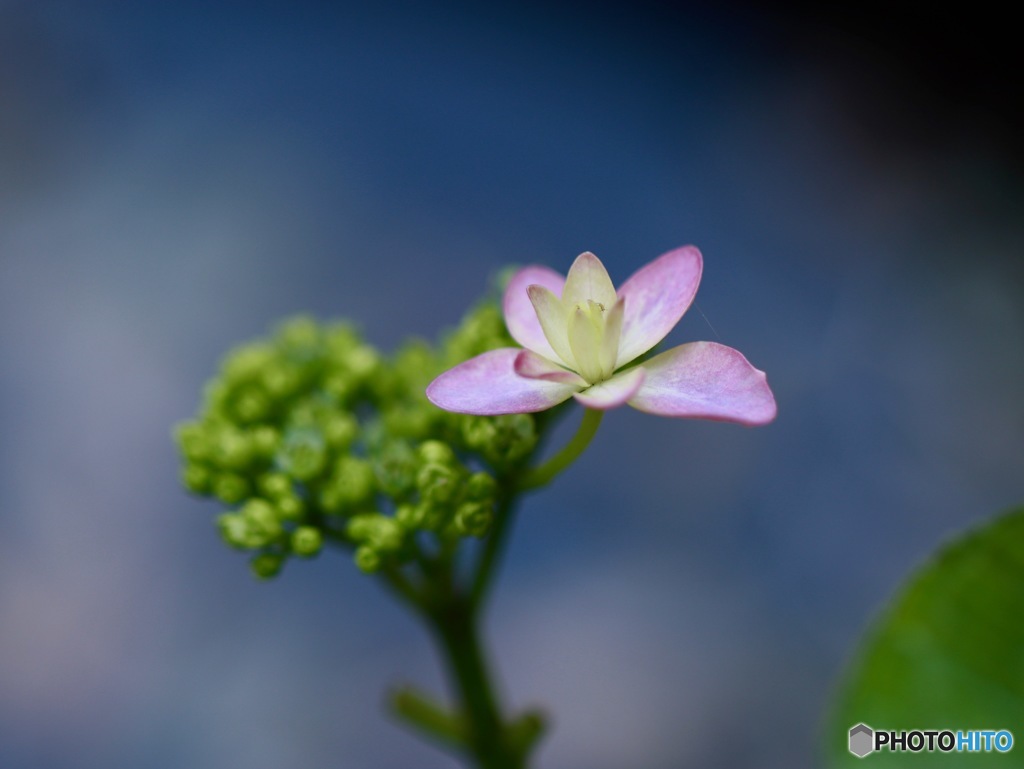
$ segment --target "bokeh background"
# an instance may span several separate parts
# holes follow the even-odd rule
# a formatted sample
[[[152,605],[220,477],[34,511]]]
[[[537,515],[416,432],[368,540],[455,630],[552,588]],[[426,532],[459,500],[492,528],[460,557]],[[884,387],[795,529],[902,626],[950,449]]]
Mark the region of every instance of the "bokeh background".
[[[705,252],[705,282],[672,340],[714,339],[738,348],[768,374],[781,408],[777,422],[761,430],[613,412],[588,454],[549,490],[524,504],[488,628],[511,703],[548,705],[555,724],[538,757],[539,769],[810,767],[820,761],[819,731],[831,694],[862,629],[905,575],[942,540],[1024,498],[1024,278],[1019,91],[1009,24],[974,4],[957,16],[902,17],[870,6],[805,12],[782,4],[534,3],[500,6],[441,3],[4,2],[0,4],[0,760],[4,768],[448,768],[454,763],[387,721],[381,692],[403,680],[443,689],[428,637],[342,556],[291,566],[276,583],[257,584],[242,557],[223,548],[210,521],[218,509],[180,491],[170,426],[195,412],[201,386],[227,348],[297,311],[354,318],[381,348],[452,325],[504,264],[541,262],[564,270],[581,250],[597,252],[617,282],[666,249],[692,242]]]

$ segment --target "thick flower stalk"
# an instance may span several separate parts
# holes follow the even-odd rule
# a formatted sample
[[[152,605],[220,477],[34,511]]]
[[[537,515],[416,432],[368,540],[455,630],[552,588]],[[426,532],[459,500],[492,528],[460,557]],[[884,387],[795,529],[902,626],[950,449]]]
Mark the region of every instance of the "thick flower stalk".
[[[486,352],[440,375],[427,389],[427,398],[443,409],[459,413],[493,415],[542,411],[573,397],[589,409],[607,410],[627,403],[640,411],[664,416],[699,418],[758,425],[773,421],[777,408],[764,373],[754,368],[739,351],[714,342],[693,342],[676,347],[640,363],[635,362],[668,334],[693,302],[702,272],[702,256],[696,248],[689,246],[668,252],[640,269],[617,290],[600,260],[589,251],[577,257],[566,278],[546,267],[533,265],[521,269],[509,282],[504,297],[504,316],[510,334],[523,348],[504,348]]]

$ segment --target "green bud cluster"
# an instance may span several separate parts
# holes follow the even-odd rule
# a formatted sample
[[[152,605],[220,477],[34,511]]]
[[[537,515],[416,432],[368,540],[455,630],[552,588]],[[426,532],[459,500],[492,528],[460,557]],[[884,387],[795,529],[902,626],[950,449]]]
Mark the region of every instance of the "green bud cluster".
[[[493,520],[501,479],[521,467],[538,443],[538,425],[535,416],[476,417],[442,412],[427,401],[424,389],[438,373],[487,350],[513,345],[495,302],[478,305],[437,347],[413,339],[388,358],[366,343],[352,324],[320,324],[307,317],[290,318],[267,338],[243,345],[227,354],[216,377],[207,384],[198,417],[177,426],[175,436],[183,461],[182,482],[190,492],[219,500],[224,506],[215,523],[228,546],[251,553],[251,569],[261,579],[275,576],[290,557],[315,557],[327,542],[351,547],[357,567],[368,573],[458,545],[461,538],[485,536]]]

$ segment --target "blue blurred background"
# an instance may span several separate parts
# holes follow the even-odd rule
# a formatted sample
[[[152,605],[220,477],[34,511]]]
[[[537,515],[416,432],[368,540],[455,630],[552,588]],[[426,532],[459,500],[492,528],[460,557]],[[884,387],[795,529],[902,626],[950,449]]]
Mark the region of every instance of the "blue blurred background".
[[[5,769],[367,767],[440,769],[454,764],[386,720],[382,691],[405,680],[443,689],[428,637],[343,557],[292,565],[276,583],[256,584],[241,557],[223,548],[210,521],[217,509],[180,491],[170,425],[194,413],[202,384],[226,349],[295,311],[354,318],[386,350],[410,333],[432,336],[454,323],[504,264],[539,262],[564,270],[581,250],[597,252],[617,282],[668,248],[692,242],[705,252],[704,285],[671,340],[720,339],[768,372],[781,412],[767,429],[662,419],[624,409],[611,414],[591,451],[551,489],[524,504],[488,627],[510,702],[549,706],[555,722],[536,763],[542,769],[813,767],[828,699],[862,629],[906,573],[943,539],[1024,498],[1024,277],[1019,93],[1000,20],[977,14],[924,21],[860,12],[800,12],[780,4],[535,3],[487,7],[453,3],[7,2],[0,2],[0,762]]]

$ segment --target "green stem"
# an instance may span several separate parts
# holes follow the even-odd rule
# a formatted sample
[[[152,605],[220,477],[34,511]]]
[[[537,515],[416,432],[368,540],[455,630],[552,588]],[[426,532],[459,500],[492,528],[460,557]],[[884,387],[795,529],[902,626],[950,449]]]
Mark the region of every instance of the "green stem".
[[[518,485],[518,491],[527,491],[546,485],[575,461],[588,446],[596,433],[604,415],[604,410],[586,409],[584,415],[577,432],[567,445],[560,450],[557,454],[545,463],[533,469],[522,478]]]
[[[604,411],[587,409],[573,439],[548,461],[518,477],[515,473],[505,478],[496,511],[494,524],[466,591],[452,581],[451,562],[444,558],[419,563],[426,573],[422,590],[417,590],[396,570],[384,574],[393,590],[419,609],[431,627],[448,670],[458,703],[456,713],[448,713],[420,695],[407,692],[392,702],[397,715],[425,733],[466,752],[478,769],[525,769],[527,757],[544,730],[544,719],[539,713],[526,713],[517,719],[506,721],[496,694],[480,637],[480,618],[513,520],[513,504],[518,494],[548,484],[580,456],[597,433]]]
[[[513,516],[512,495],[505,494],[497,508],[493,526],[484,546],[473,580],[470,599],[473,606],[477,608],[482,607],[486,599],[487,593],[495,575],[497,562],[503,550],[510,529]]]
[[[512,492],[505,493],[498,504],[494,524],[485,544],[474,578],[471,597],[474,607],[482,606],[496,570],[495,566],[503,550],[513,518],[512,503],[516,492],[523,492],[546,485],[575,461],[589,445],[596,433],[605,411],[586,409],[576,435],[557,454],[545,463],[528,471],[512,488]]]
[[[507,729],[491,681],[491,677],[480,640],[476,612],[470,602],[463,598],[455,598],[431,613],[432,625],[455,687],[466,729],[467,748],[476,762],[478,769],[525,769],[525,756],[514,749],[507,737]]]

